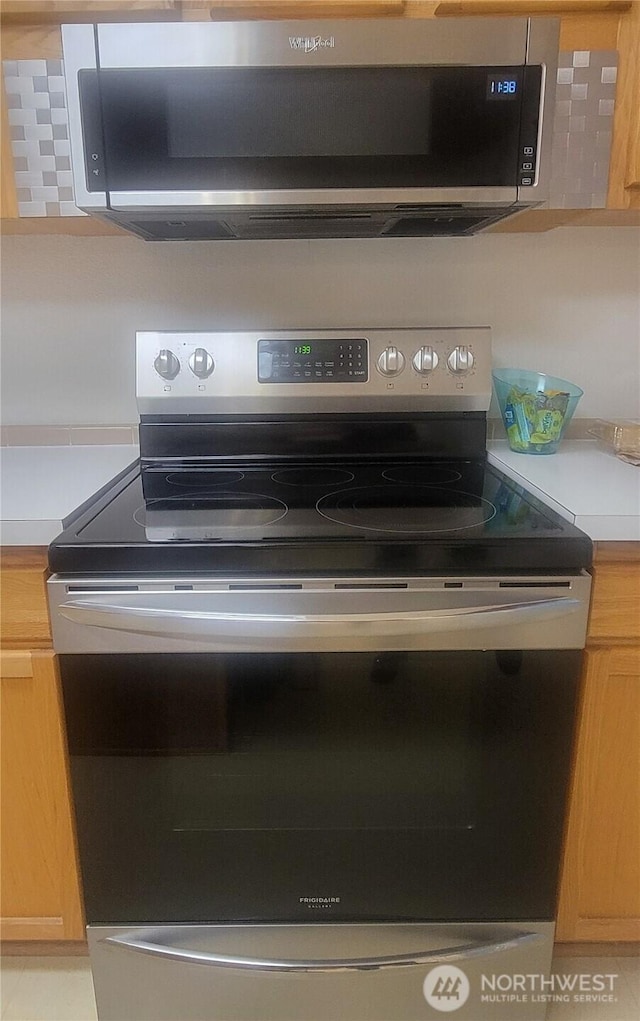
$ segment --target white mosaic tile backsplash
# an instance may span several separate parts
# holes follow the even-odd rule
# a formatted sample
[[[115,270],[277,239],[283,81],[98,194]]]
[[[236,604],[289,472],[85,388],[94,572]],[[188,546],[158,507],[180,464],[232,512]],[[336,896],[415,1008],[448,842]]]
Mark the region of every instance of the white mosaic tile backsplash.
[[[552,149],[552,173],[548,208],[602,208],[606,206],[618,59],[616,51],[568,51],[559,53],[559,61]],[[19,213],[23,217],[53,216],[85,216],[74,204],[62,60],[21,60],[3,62]]]
[[[23,217],[62,216],[85,216],[74,204],[67,115],[62,60],[42,60],[3,61],[3,67],[19,214]]]
[[[606,206],[616,87],[618,56],[617,51],[567,51],[559,54],[552,150],[552,172],[548,206],[552,208],[602,208]]]

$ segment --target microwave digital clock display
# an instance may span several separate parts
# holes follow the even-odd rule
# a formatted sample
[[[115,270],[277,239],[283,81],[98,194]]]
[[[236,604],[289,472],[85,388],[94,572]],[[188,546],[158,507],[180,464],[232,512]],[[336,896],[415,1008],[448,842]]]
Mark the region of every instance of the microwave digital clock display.
[[[486,96],[487,100],[505,99],[505,100],[518,98],[520,91],[520,84],[518,76],[511,74],[497,74],[493,73],[488,75]]]

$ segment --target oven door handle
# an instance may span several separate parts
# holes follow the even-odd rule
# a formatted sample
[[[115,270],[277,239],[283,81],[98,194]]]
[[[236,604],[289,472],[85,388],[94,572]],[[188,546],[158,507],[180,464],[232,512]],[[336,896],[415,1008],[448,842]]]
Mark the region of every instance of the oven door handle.
[[[504,625],[513,626],[557,618],[580,610],[583,604],[579,599],[563,597],[522,602],[418,611],[325,614],[309,613],[248,613],[171,608],[167,606],[112,604],[89,600],[68,601],[59,605],[59,613],[72,622],[83,625],[152,635],[162,638],[170,637],[212,639],[216,638],[297,640],[307,638],[330,640],[336,638],[374,638],[463,631]]]
[[[383,970],[398,967],[463,962],[475,957],[499,953],[541,940],[543,935],[533,932],[503,931],[492,939],[433,950],[389,956],[338,959],[300,960],[249,957],[192,950],[149,940],[144,934],[131,933],[126,935],[106,937],[103,942],[121,949],[180,962],[232,968],[274,972],[337,972],[367,970]],[[180,929],[166,933],[167,938],[180,937]]]

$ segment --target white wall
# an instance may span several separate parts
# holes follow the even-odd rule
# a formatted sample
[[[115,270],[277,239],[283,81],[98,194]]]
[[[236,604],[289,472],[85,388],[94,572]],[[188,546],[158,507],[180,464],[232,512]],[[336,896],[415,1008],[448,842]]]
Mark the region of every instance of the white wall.
[[[538,234],[481,236],[469,239],[254,242],[183,244],[146,243],[128,238],[8,237],[2,244],[2,419],[7,424],[118,424],[135,422],[134,334],[138,329],[218,329],[489,324],[493,329],[494,364],[539,369],[578,383],[585,391],[578,413],[579,417],[640,415],[640,231],[634,228],[577,229]]]

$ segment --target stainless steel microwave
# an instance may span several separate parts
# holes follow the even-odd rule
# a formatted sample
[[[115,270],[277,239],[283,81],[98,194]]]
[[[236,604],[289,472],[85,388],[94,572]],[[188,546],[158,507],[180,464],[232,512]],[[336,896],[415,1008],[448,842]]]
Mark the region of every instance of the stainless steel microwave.
[[[447,18],[278,22],[63,25],[63,48],[76,205],[149,240],[204,240],[276,238],[397,237],[471,234],[547,198],[559,28],[556,19],[500,18]]]

